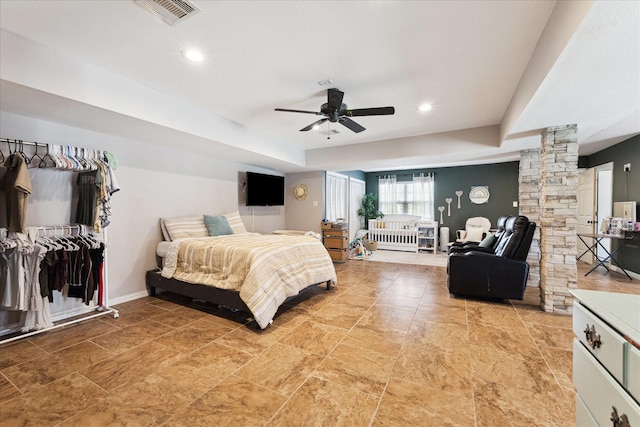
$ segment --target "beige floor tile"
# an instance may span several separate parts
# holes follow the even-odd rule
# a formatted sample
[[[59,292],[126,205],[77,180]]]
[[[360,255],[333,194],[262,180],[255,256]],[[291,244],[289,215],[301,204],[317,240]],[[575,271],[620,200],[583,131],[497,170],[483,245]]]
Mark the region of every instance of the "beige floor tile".
[[[571,349],[565,349],[542,346],[541,344],[540,349],[545,360],[549,366],[554,376],[567,395],[571,396],[575,396],[575,389],[573,385],[573,353]]]
[[[287,427],[295,425],[300,426],[323,426],[348,427],[369,426],[379,399],[369,395],[341,385],[311,376],[267,425]]]
[[[143,379],[147,376],[161,369],[166,362],[177,355],[178,353],[159,344],[152,341],[140,345],[124,352],[94,364],[79,372],[106,390],[112,392],[119,387],[126,384],[130,384]]]
[[[208,392],[185,409],[173,415],[171,419],[164,425],[169,426],[205,427],[216,426],[245,426],[262,425],[285,403],[286,397],[268,389],[238,377],[232,376],[226,379],[217,386]]]
[[[190,353],[210,343],[216,339],[232,331],[232,329],[211,321],[206,317],[178,329],[173,329],[161,336],[154,339],[154,341],[180,353]]]
[[[119,316],[116,320],[111,316],[105,316],[101,318],[107,323],[120,327],[126,327],[146,320],[155,316],[165,314],[171,310],[165,309],[162,305],[147,303],[142,304],[137,302],[137,305],[135,300],[116,307],[119,311]]]
[[[232,348],[255,355],[261,352],[276,342],[283,337],[291,332],[291,328],[283,328],[272,325],[264,330],[258,330],[255,322],[245,326],[241,326],[222,336],[216,339],[217,343],[223,344]]]
[[[533,356],[512,352],[506,352],[499,349],[487,346],[480,346],[471,344],[471,354],[474,379],[486,381],[494,381],[509,387],[525,389],[540,393],[557,388],[558,384],[542,355],[538,356]]]
[[[572,329],[560,328],[537,324],[528,324],[527,327],[534,341],[540,345],[559,348],[571,348],[572,343],[574,336]]]
[[[114,353],[98,345],[91,342],[85,341],[63,349],[58,351],[18,365],[15,365],[2,371],[3,373],[21,392],[26,393],[91,365],[114,355]]]
[[[398,356],[406,339],[406,334],[399,332],[392,332],[382,333],[366,328],[356,326],[351,329],[341,342],[341,344],[349,345],[359,347],[368,351],[376,352],[382,355],[394,358]]]
[[[307,352],[292,346],[276,343],[247,363],[234,374],[238,376],[287,396],[291,395],[317,367],[324,357],[319,355]]]
[[[552,389],[541,391],[535,391],[520,389],[516,387],[505,387],[503,383],[479,380],[474,384],[474,394],[476,409],[476,419],[478,427],[510,426],[517,427],[563,427],[575,425],[575,412],[569,404],[569,400],[557,389]]]
[[[467,310],[468,320],[469,324],[478,323],[497,325],[504,325],[521,324],[523,323],[516,311],[511,305],[503,305],[505,306],[495,305],[480,306],[473,304],[468,304]]]
[[[118,330],[118,328],[102,321],[102,317],[90,322],[81,322],[31,337],[29,341],[48,352],[54,352],[81,342],[90,339]]]
[[[473,402],[470,393],[456,393],[446,392],[395,378],[391,378],[382,398],[372,426],[422,426],[429,427],[434,426],[443,427],[474,426],[474,417]]]
[[[445,391],[450,391],[463,393],[471,391],[471,363],[468,346],[451,346],[446,343],[425,343],[408,340],[396,362],[391,376]]]
[[[148,319],[147,321],[134,324],[113,332],[101,336],[90,340],[99,345],[116,353],[120,353],[148,341],[152,340],[157,337],[173,330],[171,327]]]
[[[469,322],[469,335],[470,343],[478,347],[490,347],[499,349],[506,352],[518,353],[533,356],[541,356],[538,347],[531,337],[526,327],[520,322],[511,324],[507,323],[503,324],[473,323]]]
[[[373,330],[382,331],[395,330],[405,332],[408,330],[413,320],[416,310],[414,309],[404,309],[388,305],[374,305],[364,314],[358,323],[358,326],[366,327]]]
[[[312,315],[312,319],[317,322],[345,329],[351,329],[360,319],[367,309],[360,307],[353,307],[351,308],[344,305],[331,304],[331,305],[323,307]]]
[[[280,328],[285,328],[292,329],[296,327],[305,321],[310,319],[310,315],[308,311],[302,308],[294,307],[283,305],[278,310],[273,320],[273,325]]]
[[[20,364],[47,354],[44,350],[27,340],[23,340],[21,341],[14,341],[6,344],[0,347],[0,371],[8,367],[15,365]]]
[[[310,320],[302,324],[295,329],[280,342],[290,345],[318,355],[327,355],[340,341],[343,337],[347,334],[348,330]]]
[[[20,396],[22,396],[22,394],[4,375],[0,374],[0,404],[4,402]]]
[[[538,307],[524,306],[516,306],[516,311],[526,325],[534,324],[538,324],[568,329],[572,329],[572,316],[547,313]]]
[[[378,397],[381,395],[394,364],[395,358],[354,346],[339,344],[317,368],[313,375],[334,383],[338,383]]]
[[[192,308],[182,307],[181,308],[165,313],[160,314],[152,317],[152,320],[154,320],[174,328],[178,328],[194,322],[197,320],[210,315],[207,313]]]
[[[186,390],[179,388],[169,381],[155,374],[151,375],[104,398],[102,402],[84,410],[62,423],[63,427],[108,426],[158,426],[165,422],[175,413],[183,409],[197,398],[197,395]]]
[[[107,393],[94,383],[78,373],[74,373],[50,383],[47,387],[42,387],[24,396],[3,403],[1,409],[3,421],[3,427],[26,426],[53,426],[94,405],[101,402]]]
[[[199,396],[218,384],[252,358],[250,354],[214,342],[187,355],[181,355],[156,371],[158,375],[185,389],[192,391]]]

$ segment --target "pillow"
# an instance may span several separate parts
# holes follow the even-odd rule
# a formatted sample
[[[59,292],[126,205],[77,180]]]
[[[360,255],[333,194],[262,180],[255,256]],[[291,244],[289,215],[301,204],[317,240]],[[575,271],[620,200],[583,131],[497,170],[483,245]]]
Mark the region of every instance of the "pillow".
[[[487,248],[491,248],[493,245],[496,239],[496,237],[494,234],[490,234],[481,241],[478,246]]]
[[[465,238],[466,241],[473,241],[480,242],[483,238],[484,229],[482,228],[471,227],[467,230],[467,234]]]
[[[208,237],[209,235],[202,216],[196,216],[192,217],[166,218],[162,220],[166,229],[170,241],[182,238],[204,237]]]
[[[227,220],[229,225],[235,234],[248,233],[241,218],[238,211],[230,213],[224,215]]]
[[[234,234],[233,230],[232,230],[226,217],[224,216],[213,216],[204,214],[204,222],[210,236],[229,235]]]

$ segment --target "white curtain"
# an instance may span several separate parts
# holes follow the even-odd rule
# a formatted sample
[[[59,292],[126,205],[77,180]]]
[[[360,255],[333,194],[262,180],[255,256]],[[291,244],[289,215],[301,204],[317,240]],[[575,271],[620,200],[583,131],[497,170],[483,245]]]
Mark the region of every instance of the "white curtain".
[[[413,194],[414,198],[413,205],[413,213],[416,215],[420,215],[429,220],[434,220],[434,204],[433,200],[434,196],[434,181],[433,174],[426,174],[422,173],[419,175],[413,175]]]
[[[379,210],[386,214],[393,214],[398,213],[397,190],[397,183],[395,175],[390,175],[388,176],[380,176],[379,181],[378,194]]]
[[[348,213],[348,176],[332,172],[326,172],[325,205],[325,218],[332,221],[342,218],[346,221]]]

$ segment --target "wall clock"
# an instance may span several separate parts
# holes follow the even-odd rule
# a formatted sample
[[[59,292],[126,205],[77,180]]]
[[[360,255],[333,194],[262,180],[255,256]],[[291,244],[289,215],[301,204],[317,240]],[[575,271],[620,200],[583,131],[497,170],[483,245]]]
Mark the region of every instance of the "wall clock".
[[[304,184],[298,184],[294,189],[294,195],[296,199],[302,201],[306,199],[307,195],[307,186]]]
[[[487,186],[475,186],[470,189],[469,195],[470,201],[475,204],[483,204],[488,202],[490,196],[489,191]]]

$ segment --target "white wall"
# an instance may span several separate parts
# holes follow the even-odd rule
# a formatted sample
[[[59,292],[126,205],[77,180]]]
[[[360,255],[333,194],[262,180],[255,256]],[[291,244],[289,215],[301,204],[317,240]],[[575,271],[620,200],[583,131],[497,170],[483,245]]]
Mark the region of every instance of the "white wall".
[[[176,148],[161,147],[148,142],[130,140],[28,117],[2,112],[0,116],[0,137],[107,150],[115,155],[119,163],[116,174],[121,190],[113,195],[111,225],[107,228],[108,242],[108,275],[110,300],[118,302],[145,295],[145,272],[155,267],[155,249],[160,239],[159,218],[203,214],[220,214],[239,210],[248,230],[266,233],[285,227],[284,207],[262,208],[245,207],[241,181],[245,171],[272,173],[276,172],[181,150],[180,141],[176,141]],[[29,169],[34,191],[29,200],[27,219],[28,225],[57,225],[72,222],[75,209],[73,193],[75,174],[67,171]],[[7,145],[2,143],[0,148],[7,155]]]

